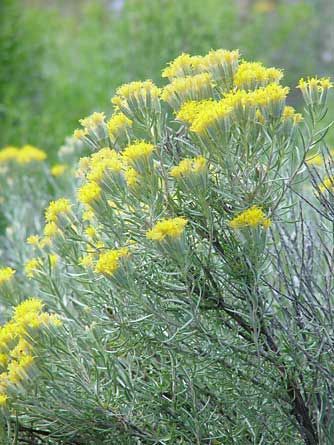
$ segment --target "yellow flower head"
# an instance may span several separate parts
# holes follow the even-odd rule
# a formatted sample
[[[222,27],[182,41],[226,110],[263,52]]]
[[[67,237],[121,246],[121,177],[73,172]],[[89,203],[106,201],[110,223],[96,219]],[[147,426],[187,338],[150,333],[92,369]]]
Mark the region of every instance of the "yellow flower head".
[[[187,101],[208,99],[213,96],[213,81],[211,75],[208,73],[201,73],[194,76],[189,76],[181,78],[175,78],[171,83],[164,87],[161,97],[164,101],[168,102],[173,109],[179,109],[182,104]]]
[[[107,124],[109,135],[113,143],[121,136],[126,134],[126,130],[133,125],[132,121],[128,118],[122,113],[114,113],[112,117],[110,119]]]
[[[53,222],[52,222],[45,224],[43,232],[44,236],[50,239],[54,237],[59,231],[58,226]]]
[[[79,120],[79,123],[84,127],[86,132],[93,130],[98,126],[104,123],[105,121],[105,116],[104,112],[94,112],[94,113],[87,117]]]
[[[17,306],[16,307],[14,311],[13,320],[17,322],[21,320],[23,318],[28,314],[40,314],[44,306],[44,304],[41,299],[35,298],[31,298],[26,300],[25,300]]]
[[[60,176],[64,174],[68,166],[64,164],[55,164],[51,169],[51,174],[55,177],[56,177]]]
[[[132,162],[137,160],[141,158],[149,158],[151,155],[154,149],[154,145],[151,144],[144,141],[139,141],[135,143],[127,146],[123,152],[123,157],[128,161]]]
[[[74,138],[79,140],[84,138],[88,133],[87,129],[76,129],[73,134]]]
[[[292,120],[293,123],[296,124],[300,123],[303,119],[302,115],[300,113],[296,113],[294,108],[290,106],[285,106],[283,110],[282,117],[283,121]]]
[[[106,275],[113,275],[118,268],[119,268],[121,259],[128,256],[129,252],[128,248],[124,247],[119,249],[112,250],[106,251],[108,252],[101,253],[96,264],[95,272],[100,273]]]
[[[185,77],[189,75],[193,75],[198,73],[202,58],[198,56],[191,56],[186,53],[182,53],[182,54],[168,64],[168,65],[162,72],[162,77],[165,78],[167,77],[171,80],[178,77]]]
[[[99,185],[94,182],[89,182],[85,184],[78,190],[77,198],[78,197],[79,202],[84,203],[82,204],[90,205],[100,197],[101,193],[101,189]]]
[[[181,236],[188,221],[182,217],[175,217],[177,218],[165,219],[158,222],[153,228],[146,232],[146,238],[156,241],[163,241],[166,237],[171,238],[178,238]]]
[[[0,268],[0,286],[12,280],[16,271],[10,267]]]
[[[18,148],[12,146],[8,146],[0,150],[0,164],[5,163],[16,160],[19,150]]]
[[[204,171],[206,167],[206,160],[203,156],[199,156],[195,158],[188,158],[184,159],[176,166],[172,167],[171,171],[170,172],[171,176],[177,179],[192,174],[198,174]]]
[[[244,62],[240,64],[234,76],[234,84],[240,89],[251,90],[259,87],[263,87],[271,83],[277,83],[282,79],[283,75],[282,71],[275,68],[265,68],[261,63],[255,62]]]
[[[138,185],[140,176],[136,170],[134,168],[130,167],[125,170],[124,173],[125,180],[128,186],[128,187],[132,188]]]
[[[55,201],[51,201],[48,207],[45,212],[45,215],[46,221],[50,223],[50,222],[57,223],[59,215],[68,215],[71,211],[71,204],[69,200],[65,198],[61,198]]]
[[[212,50],[206,55],[201,59],[201,66],[202,70],[206,71],[211,74],[213,79],[218,82],[223,81],[223,82],[227,88],[231,87],[233,75],[235,72],[238,66],[240,54],[238,50],[229,51],[222,49]]]
[[[41,265],[41,261],[40,258],[32,258],[25,263],[24,267],[24,271],[25,275],[29,278],[33,278],[33,277],[38,269],[39,269]]]
[[[95,228],[96,227],[90,226],[88,226],[85,230],[85,235],[90,239],[96,238],[97,236],[97,232]]]
[[[211,105],[212,101],[212,99],[208,99],[210,100],[194,101],[188,101],[183,104],[176,115],[177,119],[190,125],[192,124],[200,112],[207,107]]]
[[[260,225],[266,228],[270,227],[271,223],[270,219],[267,218],[262,209],[257,206],[252,206],[252,207],[242,212],[232,219],[229,224],[232,229],[240,229],[248,227],[254,228],[260,226]]]
[[[28,237],[26,241],[28,245],[37,246],[38,246],[40,241],[40,237],[37,235],[32,235]]]
[[[17,154],[16,159],[19,164],[27,164],[34,161],[39,162],[44,161],[47,157],[46,153],[42,150],[33,146],[29,145],[25,145],[19,150]]]
[[[217,102],[213,101],[207,104],[207,106],[202,108],[193,122],[190,128],[193,132],[201,135],[208,131],[212,127],[227,128],[229,121],[229,116],[232,110],[230,106],[223,100]]]

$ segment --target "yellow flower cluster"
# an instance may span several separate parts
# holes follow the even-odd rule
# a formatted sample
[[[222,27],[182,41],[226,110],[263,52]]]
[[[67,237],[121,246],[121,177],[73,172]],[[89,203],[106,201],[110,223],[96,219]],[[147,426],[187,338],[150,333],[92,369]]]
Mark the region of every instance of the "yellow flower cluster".
[[[182,104],[187,101],[207,99],[213,97],[213,81],[211,75],[208,73],[201,73],[196,75],[179,78],[175,78],[171,83],[164,87],[161,96],[162,99],[166,102],[174,109],[179,109]]]
[[[175,217],[177,218],[165,219],[158,222],[153,228],[146,232],[146,237],[151,240],[156,241],[162,241],[166,238],[178,238],[181,236],[188,221],[182,217]]]
[[[215,81],[219,81],[221,79],[229,81],[233,76],[238,66],[240,54],[238,50],[229,51],[222,49],[212,50],[206,55],[202,58],[201,63],[204,70],[210,73]]]
[[[223,100],[217,102],[213,101],[209,102],[206,107],[201,107],[194,120],[190,128],[194,132],[200,135],[203,135],[213,127],[220,129],[226,132],[229,128],[229,116],[232,110],[230,106]]]
[[[101,187],[97,184],[94,182],[87,182],[79,189],[77,195],[79,202],[89,206],[96,200],[100,197],[101,193]]]
[[[160,95],[160,90],[150,79],[145,81],[136,81],[123,85],[116,90],[116,95],[110,100],[114,105],[131,120],[136,120],[142,123],[145,121],[145,116],[160,111],[160,103],[159,99]]]
[[[58,221],[59,216],[65,215],[69,215],[71,211],[72,206],[69,200],[65,198],[61,198],[55,201],[51,201],[48,207],[45,212],[45,218],[48,223],[57,223]]]
[[[267,218],[262,209],[255,205],[250,208],[242,212],[233,218],[229,223],[229,224],[232,229],[240,229],[249,227],[254,228],[259,226],[263,226],[266,230],[271,224],[270,218]]]
[[[105,116],[104,112],[94,112],[93,114],[85,118],[79,120],[79,122],[84,128],[84,132],[88,132],[95,129],[97,127],[105,122]]]
[[[18,389],[22,390],[24,382],[29,382],[35,373],[34,366],[35,359],[32,354],[34,348],[33,343],[36,339],[36,335],[40,329],[50,326],[58,327],[62,324],[59,318],[55,315],[51,315],[43,311],[43,304],[40,299],[32,298],[24,301],[15,308],[12,319],[2,326],[0,326],[0,406],[7,405],[9,398],[9,394]]]
[[[178,165],[173,167],[170,171],[171,176],[177,179],[181,178],[188,175],[194,174],[198,174],[204,171],[207,163],[205,158],[203,156],[199,156],[195,158],[187,158],[182,160]]]
[[[110,119],[107,124],[109,136],[112,143],[115,144],[118,140],[122,136],[126,135],[126,130],[130,127],[131,127],[133,123],[132,122],[129,118],[122,113],[114,113],[112,117]]]
[[[283,75],[282,71],[275,68],[265,68],[261,63],[255,62],[242,62],[239,66],[234,76],[234,85],[240,89],[248,90],[252,90],[257,88],[266,86],[271,83],[277,83],[282,79]]]
[[[168,64],[168,65],[162,72],[162,78],[168,78],[171,80],[178,77],[184,77],[200,73],[201,61],[202,63],[202,57],[196,56],[191,56],[186,53],[182,53],[182,54]]]
[[[296,113],[294,108],[290,106],[285,106],[285,107],[283,110],[282,117],[283,121],[290,120],[292,120],[293,123],[296,124],[300,123],[303,119],[302,115],[300,113]]]
[[[114,274],[117,269],[119,268],[121,259],[129,255],[129,250],[125,247],[118,249],[110,250],[101,254],[98,259],[95,268],[95,272],[100,273],[104,275],[110,276]]]
[[[189,54],[183,53],[170,63],[168,65],[162,72],[162,77],[168,77],[171,82],[176,78],[180,78],[190,76],[192,76],[203,73],[209,73],[215,81],[225,83],[230,86],[233,75],[238,65],[239,57],[239,50],[231,51],[220,49],[218,50],[211,50],[206,56],[190,56]]]
[[[213,101],[212,99],[207,99],[209,100],[193,101],[188,101],[183,104],[176,115],[177,119],[190,125],[192,124],[202,109],[203,110],[204,110],[211,105]]]
[[[6,268],[0,268],[0,286],[4,285],[3,284],[7,283],[12,280],[16,271],[13,269],[9,267],[4,267]]]
[[[24,164],[22,165],[28,164],[32,162],[40,162],[45,160],[47,156],[44,151],[31,145],[25,145],[21,148],[18,148],[11,146],[6,147],[0,150],[0,164],[10,162],[15,162],[19,164]]]
[[[299,81],[297,88],[299,88],[301,91],[306,104],[311,105],[320,105],[324,103],[326,99],[328,90],[333,87],[333,83],[331,82],[330,78],[309,78],[306,80],[302,78]]]
[[[132,163],[137,160],[142,158],[146,158],[150,157],[154,149],[153,145],[144,141],[139,141],[126,147],[123,153],[123,156],[128,162]]]
[[[60,176],[64,174],[68,167],[66,164],[57,164],[53,166],[52,165],[51,172],[52,176],[56,177]]]

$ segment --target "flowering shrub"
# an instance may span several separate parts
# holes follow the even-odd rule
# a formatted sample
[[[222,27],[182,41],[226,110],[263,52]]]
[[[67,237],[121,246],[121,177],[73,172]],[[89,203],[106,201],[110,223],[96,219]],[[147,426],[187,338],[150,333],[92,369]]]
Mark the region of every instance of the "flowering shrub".
[[[120,86],[112,100],[116,110],[109,119],[98,111],[80,121],[82,128],[75,130],[74,139],[92,153],[80,159],[76,173],[77,191],[73,200],[70,195],[51,201],[46,209],[44,228],[27,239],[31,252],[20,271],[49,309],[61,315],[64,324],[57,336],[42,335],[38,347],[39,384],[34,399],[25,393],[6,414],[8,438],[13,430],[34,435],[41,441],[45,434],[52,443],[118,444],[261,444],[330,444],[334,429],[332,352],[334,347],[332,275],[333,253],[333,167],[331,155],[324,141],[328,129],[320,124],[326,112],[327,94],[332,85],[329,79],[301,79],[299,86],[306,103],[303,116],[285,103],[290,89],[280,84],[284,74],[280,70],[241,60],[238,51],[216,50],[204,56],[181,55],[162,72],[170,82],[161,89],[148,80]],[[2,269],[0,281],[8,284],[6,293],[15,292],[12,273]]]

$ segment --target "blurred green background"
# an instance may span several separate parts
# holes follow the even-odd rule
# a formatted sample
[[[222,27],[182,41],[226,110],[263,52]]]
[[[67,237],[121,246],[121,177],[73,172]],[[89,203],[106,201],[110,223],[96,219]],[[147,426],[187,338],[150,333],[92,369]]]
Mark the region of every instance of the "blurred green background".
[[[150,78],[159,83],[161,70],[168,61],[174,58],[182,51],[202,54],[213,48],[240,49],[245,58],[260,60],[268,64],[284,68],[286,75],[285,82],[293,88],[292,100],[298,107],[298,93],[294,87],[299,78],[308,75],[333,75],[334,59],[334,11],[333,0],[154,0],[20,0],[0,0],[0,147],[8,144],[17,145],[31,143],[49,151],[52,157],[64,140],[78,125],[78,119],[94,111],[111,110],[110,98],[119,84],[136,79]]]

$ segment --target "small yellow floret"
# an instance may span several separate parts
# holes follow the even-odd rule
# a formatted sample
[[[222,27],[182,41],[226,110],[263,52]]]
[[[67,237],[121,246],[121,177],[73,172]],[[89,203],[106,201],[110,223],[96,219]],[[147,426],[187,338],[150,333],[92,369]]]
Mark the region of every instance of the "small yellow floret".
[[[146,232],[146,238],[156,241],[163,241],[166,237],[173,238],[179,238],[183,232],[188,220],[182,217],[175,217],[177,218],[165,219],[158,222],[153,228]]]
[[[187,158],[182,160],[178,165],[173,167],[170,171],[171,176],[177,179],[190,174],[197,174],[203,172],[206,167],[206,160],[203,156],[199,156],[195,158]]]
[[[61,198],[55,201],[51,201],[48,207],[45,212],[45,217],[47,222],[52,222],[57,223],[59,215],[64,214],[69,214],[71,210],[71,204],[69,200],[65,198]]]
[[[97,183],[93,182],[89,182],[85,184],[78,190],[78,200],[82,203],[88,205],[92,204],[92,202],[96,200],[100,197],[101,193],[101,189]]]
[[[51,174],[55,177],[57,177],[63,175],[67,168],[67,165],[65,164],[55,164],[51,169]]]
[[[101,254],[100,255],[96,264],[95,272],[100,273],[106,275],[113,275],[119,267],[120,261],[122,258],[127,256],[129,252],[128,248],[125,247],[120,249],[110,250]]]
[[[123,152],[123,156],[126,160],[131,161],[135,161],[141,158],[148,158],[152,153],[154,149],[154,145],[151,144],[144,141],[139,141],[126,147],[124,151]]]
[[[13,277],[16,272],[15,270],[9,267],[5,267],[0,269],[0,286],[5,283],[11,281]]]
[[[229,223],[230,227],[234,229],[239,229],[243,228],[250,227],[254,228],[261,225],[265,228],[270,227],[271,223],[270,219],[267,218],[262,209],[257,206],[252,206],[252,207],[242,212],[231,220]]]

